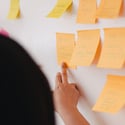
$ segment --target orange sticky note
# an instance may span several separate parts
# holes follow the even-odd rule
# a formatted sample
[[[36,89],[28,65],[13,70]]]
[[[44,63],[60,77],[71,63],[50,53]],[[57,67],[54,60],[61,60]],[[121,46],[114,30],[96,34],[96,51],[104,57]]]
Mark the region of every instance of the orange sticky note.
[[[76,68],[76,66],[70,64],[70,62],[72,55],[75,45],[75,35],[74,34],[62,33],[56,33],[56,42],[57,40],[56,44],[57,52],[57,56],[58,64],[62,64],[60,63],[65,62],[68,66],[68,67],[72,68]]]
[[[100,18],[115,18],[119,16],[121,7],[123,1],[121,0],[101,0],[101,2],[99,8],[97,10],[96,16]]]
[[[104,43],[101,54],[97,67],[106,68],[114,68],[118,69],[123,67],[125,60],[125,28],[113,28],[111,29],[104,29]]]
[[[84,24],[82,23],[88,24],[92,24],[96,23],[96,0],[80,0],[79,3],[78,13],[77,18],[77,23],[79,23]]]
[[[54,18],[58,18],[69,8],[72,4],[72,0],[58,0],[57,3],[50,13],[49,13],[47,17]]]
[[[81,66],[88,66],[92,64],[94,60],[94,59],[96,56],[97,49],[99,45],[100,41],[100,31],[98,30],[85,30],[83,31],[78,31],[78,40],[76,44],[76,47],[75,47],[71,61],[71,64]]]
[[[20,1],[18,0],[11,0],[10,8],[8,16],[8,19],[16,19],[20,17]]]
[[[97,101],[94,107],[93,108],[94,111],[100,112],[115,113],[117,112],[124,106],[125,102],[125,76],[118,76],[108,75],[108,78],[105,86],[104,87],[103,91],[102,91],[100,96]]]

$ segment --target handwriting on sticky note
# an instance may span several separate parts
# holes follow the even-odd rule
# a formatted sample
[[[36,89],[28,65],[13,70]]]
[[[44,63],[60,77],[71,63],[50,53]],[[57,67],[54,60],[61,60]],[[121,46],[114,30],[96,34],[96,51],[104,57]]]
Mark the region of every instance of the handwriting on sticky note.
[[[122,68],[124,64],[125,60],[125,47],[124,49],[125,45],[125,28],[113,28],[109,29],[104,29],[104,35],[105,33],[104,38],[105,36],[104,41],[104,43],[101,54],[97,67],[106,68]]]
[[[53,9],[48,15],[47,17],[55,18],[59,18],[68,8],[68,6],[69,8],[72,3],[72,0],[58,0],[57,3]]]
[[[18,0],[11,0],[10,11],[9,9],[8,19],[16,19],[20,17],[20,1]]]
[[[75,45],[75,35],[73,34],[61,33],[57,33],[56,36],[57,45],[56,43],[57,47],[57,56],[58,64],[62,64],[60,63],[65,62],[69,67],[74,68],[75,68],[75,66],[70,64],[70,62],[72,55]]]
[[[72,56],[71,63],[72,64],[80,66],[90,66],[88,65],[92,64],[93,61],[97,53],[96,54],[100,41],[100,31],[98,30],[86,30],[82,31],[78,31],[78,40]]]
[[[91,23],[95,23],[96,21],[96,0],[80,0],[79,3],[78,13],[77,18],[77,23],[85,23],[86,24]]]
[[[96,14],[97,17],[104,18],[115,18],[119,16],[120,11],[123,0],[101,0],[101,2]]]
[[[108,78],[105,86],[104,87],[103,91],[102,91],[100,96],[97,101],[94,107],[93,108],[94,111],[103,112],[111,113],[115,113],[119,111],[123,106],[125,102],[125,76],[118,76],[108,75]]]

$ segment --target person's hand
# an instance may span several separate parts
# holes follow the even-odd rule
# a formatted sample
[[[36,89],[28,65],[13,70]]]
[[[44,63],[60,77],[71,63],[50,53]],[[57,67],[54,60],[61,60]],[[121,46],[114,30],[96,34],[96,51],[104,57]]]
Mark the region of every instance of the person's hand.
[[[71,83],[69,84],[68,80],[67,71],[67,67],[65,63],[63,63],[61,69],[62,67],[62,71],[61,73],[57,73],[56,78],[56,84],[55,89],[53,93],[53,95],[55,106],[55,110],[59,113],[63,120],[65,124],[66,125],[89,125],[88,121],[86,120],[82,114],[78,111],[77,106],[78,100],[80,95],[78,89],[77,89],[75,84]]]
[[[72,110],[76,108],[78,102],[79,96],[80,95],[78,89],[77,89],[75,84],[71,83],[68,82],[67,69],[67,67],[65,63],[63,63],[61,69],[62,67],[62,72],[57,73],[56,78],[56,82],[55,89],[53,93],[54,100],[55,106],[55,110],[61,115],[65,113],[71,112]]]

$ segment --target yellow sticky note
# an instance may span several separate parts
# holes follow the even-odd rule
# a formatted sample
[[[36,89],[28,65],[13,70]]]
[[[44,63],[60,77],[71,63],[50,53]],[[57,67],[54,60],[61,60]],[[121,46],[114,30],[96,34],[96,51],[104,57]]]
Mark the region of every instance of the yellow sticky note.
[[[121,0],[101,0],[101,2],[99,8],[97,10],[96,16],[100,18],[115,18],[119,16],[121,7],[123,1]]]
[[[125,28],[113,28],[111,29],[104,29],[104,43],[101,54],[97,67],[104,68],[114,68],[118,69],[123,67],[125,60]]]
[[[93,108],[94,111],[100,112],[115,113],[119,111],[123,106],[125,103],[125,76],[118,76],[108,75],[108,78],[105,86],[104,87],[103,91],[102,91],[100,96],[97,101],[94,107]]]
[[[74,34],[62,33],[56,33],[56,42],[57,40],[56,44],[57,52],[57,56],[58,64],[62,64],[60,63],[65,62],[68,66],[68,67],[72,68],[76,68],[76,66],[70,64],[70,62],[72,55],[75,45],[75,35]]]
[[[96,0],[80,0],[79,3],[78,13],[77,18],[77,23],[81,23],[82,24],[83,23],[88,24],[92,24],[96,23]]]
[[[99,45],[100,41],[100,31],[98,30],[86,30],[82,31],[78,31],[78,40],[75,48],[73,54],[71,61],[71,64],[79,66],[88,66],[92,64],[94,60],[94,59],[96,56],[97,49]]]
[[[47,17],[55,18],[59,18],[70,6],[72,4],[72,0],[58,0],[57,3],[53,9],[48,15]]]
[[[16,19],[20,17],[20,1],[18,0],[11,0],[10,11],[9,9],[8,19]]]

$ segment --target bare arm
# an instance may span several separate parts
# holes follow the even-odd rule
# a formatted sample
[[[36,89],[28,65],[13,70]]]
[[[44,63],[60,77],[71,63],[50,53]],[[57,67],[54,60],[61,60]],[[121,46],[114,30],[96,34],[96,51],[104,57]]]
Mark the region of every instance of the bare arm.
[[[62,65],[62,71],[61,73],[57,73],[56,80],[56,86],[54,92],[54,99],[55,107],[56,111],[57,111],[64,121],[65,124],[68,125],[89,125],[88,121],[84,118],[78,110],[77,107],[78,100],[79,98],[79,94],[80,96],[78,89],[77,89],[75,84],[69,84],[68,82],[67,71],[67,67],[64,62]]]

